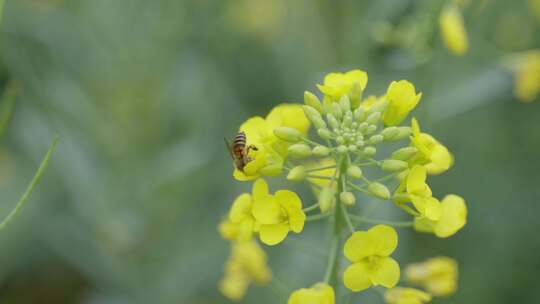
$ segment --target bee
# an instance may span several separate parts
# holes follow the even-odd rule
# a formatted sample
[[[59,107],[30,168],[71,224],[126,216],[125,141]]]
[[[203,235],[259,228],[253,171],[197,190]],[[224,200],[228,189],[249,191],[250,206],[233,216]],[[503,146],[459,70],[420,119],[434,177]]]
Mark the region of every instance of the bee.
[[[248,155],[250,150],[258,151],[257,147],[253,145],[246,145],[246,136],[244,132],[239,132],[235,137],[232,144],[225,138],[225,143],[230,154],[233,160],[234,165],[238,170],[243,172],[245,165],[252,160]]]

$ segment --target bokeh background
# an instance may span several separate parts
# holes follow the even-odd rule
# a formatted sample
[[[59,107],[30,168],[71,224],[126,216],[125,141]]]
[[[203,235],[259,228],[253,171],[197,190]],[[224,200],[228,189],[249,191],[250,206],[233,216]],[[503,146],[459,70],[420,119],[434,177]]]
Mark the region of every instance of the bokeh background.
[[[414,114],[424,121],[423,128],[447,145],[456,157],[456,165],[446,174],[430,179],[437,196],[455,192],[466,198],[469,208],[469,224],[458,234],[445,240],[400,229],[401,243],[397,253],[402,264],[437,255],[454,256],[460,263],[459,293],[447,299],[436,299],[433,303],[539,303],[540,231],[540,102],[522,103],[513,96],[514,78],[504,63],[514,53],[540,47],[540,16],[533,10],[534,1],[479,0],[466,2],[463,11],[471,48],[464,56],[454,56],[442,44],[437,21],[443,1],[424,0],[332,1],[238,0],[232,1],[120,0],[6,0],[0,27],[0,90],[17,84],[20,88],[10,122],[0,145],[0,216],[8,214],[30,180],[55,133],[62,138],[41,184],[18,218],[0,234],[0,303],[190,303],[229,303],[216,289],[229,253],[228,242],[221,240],[215,228],[235,197],[251,186],[231,179],[231,161],[223,145],[223,137],[232,137],[243,120],[254,115],[263,115],[280,102],[301,102],[304,90],[313,90],[327,72],[360,68],[369,72],[368,94],[382,94],[391,80],[408,79],[423,93],[422,103]],[[275,280],[266,287],[251,287],[243,303],[284,303],[290,291],[320,281],[326,262],[327,228],[324,223],[309,224],[302,235],[290,237],[282,246],[267,249]],[[350,303],[383,303],[377,292],[369,291],[351,299]],[[397,218],[404,216],[394,211],[386,216]]]

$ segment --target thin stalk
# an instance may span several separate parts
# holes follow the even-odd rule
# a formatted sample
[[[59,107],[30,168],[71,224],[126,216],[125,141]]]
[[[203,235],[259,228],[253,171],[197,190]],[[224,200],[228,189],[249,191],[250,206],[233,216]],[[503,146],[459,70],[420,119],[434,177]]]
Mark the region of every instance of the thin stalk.
[[[308,207],[307,207],[302,210],[304,212],[308,212],[314,210],[318,208],[320,204],[318,203],[312,205]]]
[[[322,179],[327,180],[333,180],[333,177],[326,176],[313,174],[308,174],[306,178]]]
[[[366,189],[354,184],[351,181],[350,183],[349,181],[348,186],[351,187],[356,190],[362,193],[369,195],[371,195],[371,193]]]
[[[338,192],[337,190],[335,199],[336,203],[336,211],[334,214],[334,222],[332,235],[335,248],[334,251],[341,246],[342,241],[343,221],[343,213],[339,212],[339,208],[342,208],[340,200],[339,195],[343,190],[343,184],[342,180],[344,177],[342,173],[346,171],[347,167],[347,163],[346,159],[342,158],[339,163],[340,168],[336,171],[338,179],[337,183],[338,187]],[[338,278],[339,276],[339,259],[335,258],[333,262],[329,267],[330,268],[329,273],[330,271],[329,277],[327,281],[334,289],[336,294],[336,298],[340,299],[339,298],[339,286],[340,286]]]
[[[19,200],[16,205],[8,215],[0,223],[0,231],[4,229],[16,216],[20,210],[27,201],[42,177],[48,165],[49,161],[52,156],[56,146],[58,142],[58,136],[56,136],[53,141],[39,167],[28,187]]]
[[[414,225],[414,221],[393,221],[378,219],[365,218],[365,217],[353,215],[349,215],[350,219],[351,219],[356,222],[362,223],[373,224],[385,224],[390,226],[399,227],[411,227]]]
[[[336,263],[337,254],[338,250],[339,243],[337,239],[334,239],[331,246],[327,265],[324,278],[324,282],[326,283],[330,283],[331,278],[334,271],[334,266]]]
[[[352,224],[350,216],[348,212],[343,204],[341,204],[341,208],[344,216],[345,221],[349,229],[351,234],[353,234],[355,231],[354,225]]]
[[[311,221],[315,221],[318,220],[323,219],[332,215],[334,213],[332,212],[325,212],[327,213],[315,214],[317,215],[308,216],[305,221],[307,222]]]

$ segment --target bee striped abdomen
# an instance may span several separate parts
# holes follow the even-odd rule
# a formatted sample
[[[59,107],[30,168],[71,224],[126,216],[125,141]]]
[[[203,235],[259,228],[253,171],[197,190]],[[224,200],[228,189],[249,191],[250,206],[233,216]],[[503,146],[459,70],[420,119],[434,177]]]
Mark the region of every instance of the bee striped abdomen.
[[[233,153],[238,157],[242,157],[243,155],[246,144],[246,137],[244,132],[239,132],[234,139],[233,144]]]

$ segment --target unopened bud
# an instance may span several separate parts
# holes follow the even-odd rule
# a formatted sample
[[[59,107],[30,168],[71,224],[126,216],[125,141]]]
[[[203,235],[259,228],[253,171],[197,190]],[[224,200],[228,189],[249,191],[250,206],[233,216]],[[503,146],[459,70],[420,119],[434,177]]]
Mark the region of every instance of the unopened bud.
[[[318,128],[322,128],[326,127],[326,124],[322,118],[321,114],[314,108],[310,106],[306,105],[305,105],[303,106],[302,107],[304,112],[307,118]]]
[[[369,146],[365,148],[364,148],[363,152],[366,156],[370,157],[376,154],[376,148],[374,147]]]
[[[359,107],[358,106],[362,97],[362,93],[363,91],[361,85],[357,82],[355,82],[351,88],[348,94],[349,95],[351,104],[353,108]]]
[[[372,182],[374,183],[369,184],[368,189],[374,196],[384,199],[388,199],[390,198],[390,194],[389,190],[386,186],[382,184],[377,182]]]
[[[350,100],[348,95],[344,95],[340,98],[339,103],[339,104],[343,113],[350,111],[351,107]]]
[[[329,210],[334,207],[335,202],[334,197],[334,190],[331,188],[324,188],[320,191],[319,195],[319,199],[318,202],[321,213],[325,213]]]
[[[325,128],[319,128],[317,131],[318,135],[323,139],[327,140],[332,138],[332,134],[331,131]]]
[[[347,191],[345,192],[340,193],[340,201],[344,204],[348,206],[351,206],[355,204],[356,203],[356,199],[353,193]]]
[[[355,165],[351,165],[347,170],[347,175],[350,177],[357,179],[361,178],[363,173],[362,172],[361,168]]]
[[[327,114],[326,117],[329,124],[332,128],[337,129],[339,128],[339,124],[336,118],[333,114]]]
[[[419,151],[414,147],[406,147],[399,149],[392,153],[391,158],[393,159],[405,161],[408,160],[414,156]]]
[[[304,166],[297,166],[293,168],[292,168],[287,176],[287,179],[293,181],[299,182],[304,180],[306,178],[307,174],[306,170]]]
[[[381,114],[380,112],[373,112],[367,117],[366,122],[367,122],[371,124],[375,124],[380,120]]]
[[[324,146],[317,146],[313,148],[312,153],[315,156],[320,157],[324,157],[329,155],[330,151],[328,147]]]
[[[369,135],[374,133],[376,131],[377,127],[376,125],[369,125],[366,130],[365,133],[365,134]]]
[[[397,127],[393,126],[389,127],[388,127],[383,130],[382,130],[380,134],[384,137],[385,140],[392,140],[399,134],[399,130]]]
[[[275,129],[274,130],[274,134],[280,139],[290,142],[296,142],[300,140],[302,135],[298,130],[293,128],[287,127],[279,127]]]
[[[382,162],[381,169],[385,171],[395,172],[404,170],[408,168],[408,163],[404,161],[400,160],[391,159],[387,159]]]
[[[366,113],[364,108],[362,107],[358,107],[354,112],[354,117],[358,122],[362,122],[364,121],[366,117]]]
[[[360,124],[358,128],[360,132],[365,133],[366,130],[368,129],[369,125],[367,122],[364,122],[360,123]]]
[[[347,145],[349,146],[347,147],[350,152],[356,152],[357,150],[357,146],[353,144],[349,144],[351,145]]]
[[[332,112],[335,117],[339,119],[342,117],[342,110],[339,104],[334,102],[333,104],[332,102]]]
[[[376,135],[374,135],[369,138],[368,143],[374,145],[379,143],[383,141],[383,139],[384,139],[382,135],[378,134]]]
[[[403,127],[398,127],[398,134],[391,140],[400,140],[409,137],[411,134],[411,129],[410,127],[402,126]]]
[[[340,145],[337,147],[337,151],[339,154],[343,154],[347,153],[348,150],[346,146],[344,145]]]
[[[322,114],[323,112],[323,108],[321,103],[318,97],[312,93],[308,91],[305,91],[304,94],[304,103],[307,105],[312,107]]]
[[[282,165],[277,164],[273,164],[264,167],[259,170],[259,171],[262,175],[274,177],[275,176],[277,176],[281,174],[283,169]]]
[[[305,144],[299,143],[298,144],[294,144],[289,147],[288,151],[291,157],[296,158],[302,158],[309,157],[311,154],[311,150],[309,146]]]

